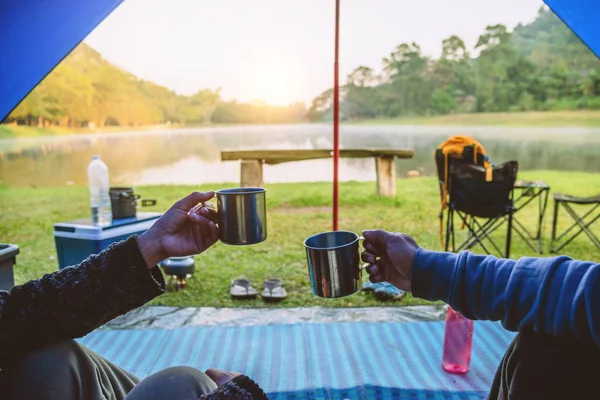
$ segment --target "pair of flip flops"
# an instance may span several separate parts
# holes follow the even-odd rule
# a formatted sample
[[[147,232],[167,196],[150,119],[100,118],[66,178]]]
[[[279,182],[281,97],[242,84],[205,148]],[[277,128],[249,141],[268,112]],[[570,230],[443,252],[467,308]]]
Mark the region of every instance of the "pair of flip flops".
[[[261,297],[267,300],[279,301],[284,299],[287,297],[287,293],[284,287],[282,280],[277,278],[264,280],[264,288],[261,293]],[[251,281],[247,279],[242,278],[240,279],[234,279],[231,284],[230,291],[231,296],[235,299],[253,299],[257,297],[257,292],[253,286]]]
[[[362,286],[362,290],[368,292],[373,292],[378,300],[393,300],[397,301],[401,300],[406,296],[406,292],[405,292],[391,284],[387,282],[373,283],[367,280]]]

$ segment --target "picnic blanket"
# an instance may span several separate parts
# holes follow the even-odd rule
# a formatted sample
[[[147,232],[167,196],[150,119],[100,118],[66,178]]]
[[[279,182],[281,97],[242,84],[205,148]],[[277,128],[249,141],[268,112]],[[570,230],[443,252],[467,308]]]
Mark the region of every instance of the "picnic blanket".
[[[211,367],[242,372],[256,380],[272,399],[478,399],[486,397],[499,361],[514,335],[501,327],[497,322],[475,322],[471,371],[465,375],[454,375],[444,372],[441,367],[444,322],[406,322],[402,323],[346,323],[205,327],[196,327],[176,329],[123,330],[95,331],[83,338],[79,342],[141,378],[170,366],[185,365],[204,370]]]

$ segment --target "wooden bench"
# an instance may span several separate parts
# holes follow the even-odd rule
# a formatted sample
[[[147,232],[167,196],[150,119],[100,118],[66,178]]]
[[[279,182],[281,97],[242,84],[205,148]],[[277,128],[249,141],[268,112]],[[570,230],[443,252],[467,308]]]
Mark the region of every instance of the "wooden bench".
[[[221,155],[221,161],[234,161],[241,160],[241,187],[260,187],[264,186],[263,177],[263,164],[273,165],[288,162],[328,158],[332,157],[333,151],[328,149],[303,149],[301,150],[222,150]],[[375,159],[377,179],[377,191],[379,195],[386,197],[395,197],[396,190],[395,158],[408,159],[413,157],[414,151],[409,149],[340,149],[340,157],[349,158],[366,158],[371,157]]]

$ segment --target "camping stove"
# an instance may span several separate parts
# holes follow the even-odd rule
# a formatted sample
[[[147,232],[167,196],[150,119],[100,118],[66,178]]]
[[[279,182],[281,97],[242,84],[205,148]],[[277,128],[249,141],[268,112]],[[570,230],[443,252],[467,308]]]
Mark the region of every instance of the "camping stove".
[[[171,278],[168,284],[174,287],[176,291],[185,288],[187,284],[187,280],[192,277],[195,270],[194,260],[193,256],[188,256],[184,257],[172,257],[165,260],[161,263],[164,273]]]

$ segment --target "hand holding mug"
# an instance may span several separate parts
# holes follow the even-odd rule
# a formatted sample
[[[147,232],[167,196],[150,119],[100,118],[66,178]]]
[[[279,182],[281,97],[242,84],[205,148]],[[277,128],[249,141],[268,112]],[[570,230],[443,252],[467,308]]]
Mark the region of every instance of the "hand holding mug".
[[[215,224],[209,218],[209,211],[205,208],[196,208],[196,204],[206,202],[214,196],[214,192],[201,193],[195,192],[176,203],[166,212],[144,233],[138,239],[138,246],[149,268],[170,257],[192,255],[201,253],[217,242],[219,237],[219,232]]]
[[[363,246],[365,250],[361,255],[362,260],[370,265],[366,269],[370,276],[370,281],[374,283],[381,282],[388,282],[400,289],[407,292],[411,292],[411,268],[414,257],[419,246],[411,236],[399,233],[394,233],[382,230],[363,231],[364,239]]]
[[[222,243],[230,245],[249,245],[261,243],[267,239],[266,189],[262,188],[234,188],[216,190],[217,208],[210,202],[206,201],[198,205],[195,209],[218,226],[219,232],[219,238]]]

